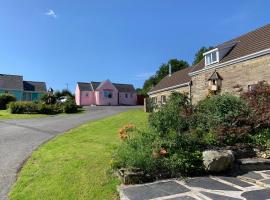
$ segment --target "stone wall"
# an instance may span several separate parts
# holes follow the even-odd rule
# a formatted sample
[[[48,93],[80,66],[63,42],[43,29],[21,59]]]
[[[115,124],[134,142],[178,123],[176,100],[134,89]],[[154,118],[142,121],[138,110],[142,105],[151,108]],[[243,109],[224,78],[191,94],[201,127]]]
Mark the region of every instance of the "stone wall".
[[[190,87],[191,86],[182,86],[184,87],[180,87],[175,89],[170,90],[157,93],[149,95],[150,98],[155,97],[157,98],[157,103],[160,104],[161,102],[161,98],[162,96],[166,96],[167,100],[168,98],[172,92],[177,92],[189,95]]]
[[[233,94],[238,95],[242,92],[248,90],[248,85],[252,85],[264,80],[270,82],[270,55],[266,55],[254,59],[235,64],[221,68],[217,69],[216,70],[223,79],[220,93],[229,92]],[[206,71],[192,77],[192,103],[196,103],[200,100],[204,99],[208,93],[208,80],[215,70],[216,69],[211,69]]]

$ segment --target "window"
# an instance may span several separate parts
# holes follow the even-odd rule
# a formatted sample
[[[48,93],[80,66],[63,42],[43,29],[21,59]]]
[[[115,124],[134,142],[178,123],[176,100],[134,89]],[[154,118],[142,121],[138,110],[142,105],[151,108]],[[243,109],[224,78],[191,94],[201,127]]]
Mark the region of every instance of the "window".
[[[131,92],[130,97],[131,98],[133,98],[133,94]]]
[[[125,98],[128,98],[128,94],[126,92],[125,94]]]
[[[152,102],[156,104],[157,102],[157,97],[152,97]]]
[[[104,98],[112,98],[113,94],[112,95],[112,90],[104,90]]]
[[[88,91],[85,95],[87,98],[89,95]]]
[[[162,103],[166,103],[166,96],[164,95],[161,96],[161,101]]]
[[[206,54],[204,54],[205,56],[205,63],[206,67],[208,65],[210,65],[219,61],[219,55],[217,50],[210,52]]]

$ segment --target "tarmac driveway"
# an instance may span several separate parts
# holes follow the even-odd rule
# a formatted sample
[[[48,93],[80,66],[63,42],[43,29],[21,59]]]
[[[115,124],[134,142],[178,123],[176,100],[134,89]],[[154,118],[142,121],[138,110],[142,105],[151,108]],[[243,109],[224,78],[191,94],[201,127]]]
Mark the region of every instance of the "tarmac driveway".
[[[68,130],[78,126],[86,122],[96,120],[122,112],[130,109],[139,108],[137,107],[119,106],[115,107],[107,106],[105,107],[87,107],[85,113],[81,114],[54,116],[43,118],[32,119],[16,120],[0,120],[0,199],[6,199],[9,189],[16,180],[16,175],[18,171],[23,163],[39,145]]]

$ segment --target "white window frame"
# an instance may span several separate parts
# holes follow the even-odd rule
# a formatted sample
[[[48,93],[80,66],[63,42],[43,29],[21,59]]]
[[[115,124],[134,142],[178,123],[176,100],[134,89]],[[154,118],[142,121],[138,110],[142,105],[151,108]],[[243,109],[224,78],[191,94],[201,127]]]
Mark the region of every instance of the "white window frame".
[[[215,49],[214,49],[203,54],[205,58],[205,66],[207,66],[211,65],[215,63],[218,63],[219,61],[219,52],[217,48]],[[216,55],[216,61],[213,61],[213,56],[214,52]],[[207,60],[207,56],[209,56],[210,54],[210,61],[208,64]]]
[[[167,101],[167,96],[166,95],[162,95],[161,98],[161,103],[165,104]],[[165,100],[165,101],[164,102],[164,100]]]

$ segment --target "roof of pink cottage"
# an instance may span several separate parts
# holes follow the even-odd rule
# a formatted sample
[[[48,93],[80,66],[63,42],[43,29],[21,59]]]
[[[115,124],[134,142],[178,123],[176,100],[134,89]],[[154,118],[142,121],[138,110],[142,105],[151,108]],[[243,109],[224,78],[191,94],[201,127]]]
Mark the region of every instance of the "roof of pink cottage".
[[[96,91],[98,87],[103,83],[101,82],[97,82],[91,81],[90,83],[80,82],[78,82],[78,86],[81,91]],[[124,92],[135,93],[136,91],[133,85],[131,84],[124,84],[116,83],[112,83],[117,89],[120,92]]]

